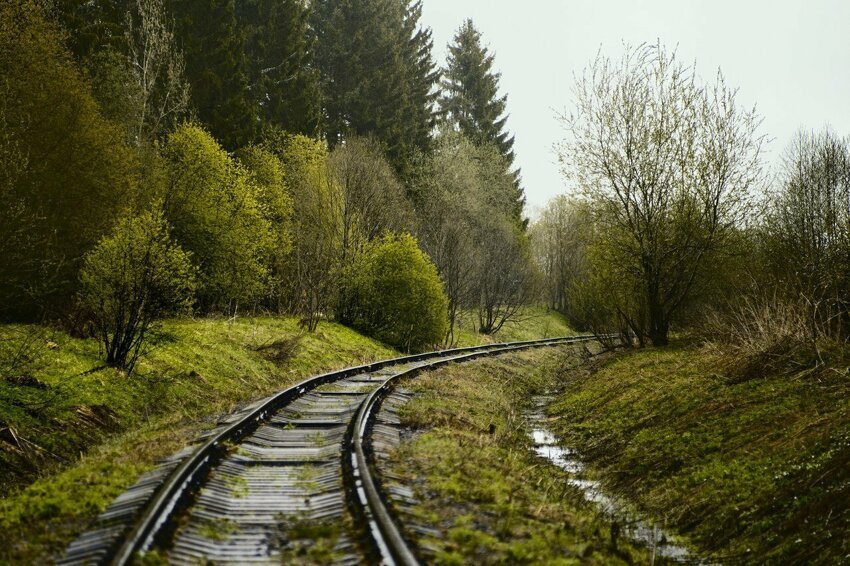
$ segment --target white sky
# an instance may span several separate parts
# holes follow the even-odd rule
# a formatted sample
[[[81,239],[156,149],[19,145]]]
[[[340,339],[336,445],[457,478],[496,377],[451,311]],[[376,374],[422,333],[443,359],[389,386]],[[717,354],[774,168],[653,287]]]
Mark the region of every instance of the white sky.
[[[509,128],[516,136],[517,165],[521,166],[530,214],[564,189],[551,146],[565,136],[554,116],[556,110],[571,110],[573,78],[591,62],[600,46],[604,54],[620,55],[623,41],[634,44],[659,40],[671,49],[678,47],[678,55],[685,63],[696,62],[699,75],[710,80],[719,66],[731,87],[739,87],[738,101],[746,106],[755,105],[764,119],[762,130],[773,140],[768,147],[767,162],[775,164],[794,132],[800,128],[819,129],[828,123],[841,135],[850,135],[850,0],[525,0],[424,0],[423,23],[433,29],[436,62],[444,65],[446,46],[465,17],[471,17],[495,57],[495,67],[502,73],[501,88],[508,96]]]

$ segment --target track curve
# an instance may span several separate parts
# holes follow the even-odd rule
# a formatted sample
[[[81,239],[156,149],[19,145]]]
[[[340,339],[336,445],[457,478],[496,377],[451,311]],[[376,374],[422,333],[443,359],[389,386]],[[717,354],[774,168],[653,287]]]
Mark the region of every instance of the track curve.
[[[168,554],[168,562],[192,564],[202,561],[241,563],[279,562],[281,549],[287,543],[286,530],[293,517],[309,521],[343,522],[349,508],[361,524],[359,540],[343,532],[338,538],[333,550],[340,563],[359,563],[364,555],[387,564],[417,564],[416,555],[401,535],[373,472],[374,462],[371,453],[371,433],[380,403],[398,380],[441,365],[524,349],[593,340],[594,336],[577,336],[453,349],[392,359],[311,377],[254,405],[214,431],[190,453],[165,465],[161,478],[144,479],[109,508],[100,528],[85,534],[70,545],[61,564],[131,564],[139,554],[154,550]],[[124,525],[109,522],[108,518],[123,515],[127,520]]]

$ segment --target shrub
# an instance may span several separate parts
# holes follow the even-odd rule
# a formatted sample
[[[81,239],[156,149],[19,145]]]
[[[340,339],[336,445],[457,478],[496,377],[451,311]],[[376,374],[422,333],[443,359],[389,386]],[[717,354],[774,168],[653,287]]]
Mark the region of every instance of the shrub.
[[[367,245],[364,250],[346,270],[341,296],[342,303],[340,310],[342,321],[386,343],[407,351],[418,350],[441,341],[447,330],[447,312],[448,300],[445,295],[442,282],[433,263],[418,247],[413,236],[405,235],[387,235]]]
[[[272,289],[271,302],[278,310],[282,310],[282,286],[293,243],[293,198],[285,182],[283,167],[279,158],[268,149],[262,146],[253,145],[242,149],[238,153],[239,161],[245,168],[252,182],[257,189],[256,196],[262,215],[270,225],[272,238],[272,246],[269,261]]]
[[[0,5],[0,167],[0,233],[3,239],[0,257],[0,311],[9,318],[32,319],[63,313],[74,293],[82,258],[110,228],[115,215],[134,193],[134,156],[124,141],[122,129],[104,118],[93,97],[88,82],[63,45],[63,34],[37,0],[4,0]]]
[[[239,305],[258,301],[267,290],[269,256],[274,243],[271,225],[264,216],[258,197],[260,190],[246,169],[227,154],[213,137],[201,128],[187,123],[169,136],[164,152],[168,167],[168,185],[164,198],[166,219],[172,225],[174,237],[186,251],[190,252],[199,269],[199,302],[206,311],[221,308],[234,312]]]
[[[83,304],[91,314],[97,334],[106,350],[106,363],[131,371],[156,320],[164,316],[190,307],[195,286],[195,272],[188,255],[170,238],[168,226],[160,212],[122,218],[117,224],[111,234],[103,238],[97,246],[86,255],[81,275]]]

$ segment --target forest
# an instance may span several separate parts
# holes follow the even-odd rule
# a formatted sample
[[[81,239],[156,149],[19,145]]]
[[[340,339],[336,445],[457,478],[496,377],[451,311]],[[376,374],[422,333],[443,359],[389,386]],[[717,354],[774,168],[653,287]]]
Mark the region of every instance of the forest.
[[[266,312],[296,314],[310,332],[321,319],[339,320],[406,351],[452,342],[458,312],[475,313],[482,333],[494,333],[534,296],[537,284],[523,210],[520,172],[513,166],[512,139],[504,129],[506,99],[498,95],[498,73],[471,20],[459,28],[443,74],[432,59],[430,32],[419,25],[421,6],[392,1],[303,3],[299,1],[213,2],[211,7],[158,0],[119,2],[63,2],[50,6],[17,0],[2,7],[4,92],[3,121],[2,316],[8,321],[45,321],[101,340],[107,364],[131,370],[144,344],[155,337],[156,321],[167,316]]]
[[[670,332],[698,329],[747,348],[766,347],[760,342],[843,340],[846,334],[850,144],[834,131],[804,132],[786,149],[781,171],[767,170],[759,114],[741,106],[721,75],[707,83],[661,44],[627,47],[621,60],[596,59],[576,85],[580,107],[560,117],[567,140],[555,149],[572,192],[551,202],[530,227],[507,121],[507,107],[493,59],[471,19],[458,28],[444,66],[433,61],[430,31],[419,23],[422,3],[380,2],[216,1],[209,8],[162,0],[41,3],[15,0],[3,6],[4,105],[2,109],[2,317],[9,321],[46,322],[102,340],[107,363],[129,369],[159,318],[181,314],[295,313],[310,332],[321,319],[339,320],[407,351],[452,342],[458,316],[474,314],[481,332],[490,334],[540,300],[567,316],[575,328],[619,334],[624,343],[666,345]]]
[[[166,397],[150,368],[195,377],[196,370],[158,356],[183,337],[201,351],[209,329],[186,330],[187,320],[212,325],[262,317],[274,319],[254,350],[289,361],[295,347],[270,335],[288,324],[316,358],[328,336],[344,336],[345,347],[309,369],[355,362],[350,351],[414,353],[465,345],[465,327],[493,342],[543,312],[556,313],[574,331],[595,336],[607,349],[632,352],[633,359],[691,348],[734,387],[777,376],[814,383],[792,394],[808,397],[845,391],[850,330],[850,139],[828,127],[802,126],[776,165],[766,157],[770,139],[757,109],[744,106],[721,72],[707,75],[661,42],[623,46],[617,58],[599,54],[574,81],[576,105],[552,116],[562,127],[563,139],[552,148],[566,188],[538,212],[528,209],[496,57],[472,19],[460,19],[444,61],[435,61],[432,31],[422,23],[422,0],[6,0],[0,4],[0,251],[0,453],[11,471],[0,491],[10,494],[35,479],[28,467],[55,472],[93,443],[85,431],[65,448],[49,450],[70,413],[106,431],[114,417],[58,393],[32,376],[46,369],[36,349],[58,350],[76,339],[91,345],[101,365],[72,367],[85,380],[105,368],[119,381],[90,390],[144,398],[145,413]],[[598,419],[579,398],[561,399],[562,409],[576,418]],[[230,355],[221,372],[265,371],[266,366]],[[229,411],[242,393],[228,381],[229,397],[203,399]],[[838,485],[847,448],[829,458],[827,471]],[[820,441],[845,429],[845,417],[834,418]],[[33,422],[31,440],[29,449],[17,434]],[[563,429],[563,435],[584,443],[584,433]],[[345,334],[349,328],[375,341],[366,343]]]

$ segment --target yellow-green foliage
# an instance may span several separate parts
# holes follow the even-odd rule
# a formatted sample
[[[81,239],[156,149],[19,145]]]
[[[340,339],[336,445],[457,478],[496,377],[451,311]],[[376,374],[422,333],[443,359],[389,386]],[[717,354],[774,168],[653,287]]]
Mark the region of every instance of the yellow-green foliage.
[[[343,320],[366,333],[403,350],[417,350],[442,341],[448,326],[446,315],[448,303],[441,280],[434,265],[418,247],[415,239],[408,234],[388,235],[367,245],[347,269],[343,277],[339,313]]]
[[[239,319],[168,320],[163,323],[163,339],[137,363],[135,372],[129,377],[118,370],[103,367],[97,341],[75,339],[65,334],[34,326],[0,326],[0,363],[24,352],[24,364],[3,363],[0,386],[0,466],[0,563],[43,563],[57,553],[142,472],[183,446],[198,431],[216,425],[215,415],[233,411],[238,406],[320,372],[398,355],[393,351],[338,324],[323,323],[315,333],[303,334],[294,318],[247,318]],[[8,442],[10,429],[20,444]]]
[[[37,0],[10,0],[0,3],[0,164],[0,309],[30,315],[37,307],[63,306],[73,291],[80,258],[109,228],[116,211],[126,203],[134,185],[132,153],[125,143],[121,128],[104,119],[91,94],[90,87],[64,48],[60,31],[47,18]]]
[[[284,290],[290,308],[300,314],[307,328],[312,330],[320,314],[329,310],[332,295],[336,290],[336,283],[341,246],[340,224],[342,200],[337,186],[329,181],[326,168],[328,155],[325,143],[300,135],[278,137],[267,142],[279,156],[283,164],[285,178],[294,198],[294,233],[293,250],[285,273]]]
[[[195,273],[188,254],[171,240],[168,226],[159,211],[129,216],[119,220],[111,234],[86,255],[81,275],[82,301],[95,326],[95,330],[105,349],[107,363],[131,370],[156,320],[166,315],[188,310],[194,301]]]
[[[593,373],[568,375],[569,385],[552,410],[555,426],[568,445],[576,449],[596,467],[610,490],[618,491],[683,533],[710,555],[735,556],[738,562],[757,564],[841,563],[850,553],[850,391],[847,354],[839,350],[820,352],[824,365],[812,364],[812,360],[794,359],[793,366],[804,369],[793,376],[784,371],[747,378],[724,376],[723,364],[693,345],[627,351]]]
[[[256,188],[256,197],[260,205],[263,216],[270,222],[275,238],[275,259],[280,262],[291,249],[292,235],[293,198],[285,183],[283,166],[279,158],[263,146],[252,145],[239,151],[239,159],[246,169],[251,180]]]
[[[260,190],[244,167],[230,157],[208,133],[198,126],[187,124],[180,127],[168,137],[164,150],[168,166],[168,186],[164,198],[166,218],[173,227],[173,235],[185,250],[189,252],[200,271],[199,298],[204,309],[233,307],[258,300],[267,289],[269,256],[275,243],[271,225],[258,201]]]

